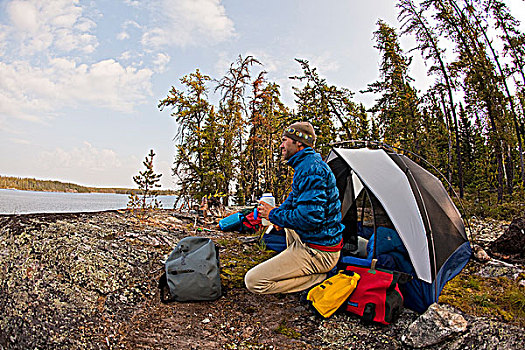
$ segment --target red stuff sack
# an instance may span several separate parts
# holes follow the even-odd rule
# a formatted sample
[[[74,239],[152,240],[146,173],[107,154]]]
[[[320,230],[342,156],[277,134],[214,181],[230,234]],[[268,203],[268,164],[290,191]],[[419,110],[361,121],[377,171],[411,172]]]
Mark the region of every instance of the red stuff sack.
[[[348,265],[344,268],[361,276],[356,288],[347,300],[346,305],[346,311],[361,316],[362,320],[366,322],[374,321],[384,324],[389,324],[400,314],[403,308],[403,297],[398,286],[398,281],[400,277],[399,273],[381,269],[373,269],[369,267]]]
[[[242,233],[254,233],[260,229],[262,220],[261,217],[254,218],[254,209],[247,209],[240,212],[245,216],[243,217],[242,224],[240,231]]]

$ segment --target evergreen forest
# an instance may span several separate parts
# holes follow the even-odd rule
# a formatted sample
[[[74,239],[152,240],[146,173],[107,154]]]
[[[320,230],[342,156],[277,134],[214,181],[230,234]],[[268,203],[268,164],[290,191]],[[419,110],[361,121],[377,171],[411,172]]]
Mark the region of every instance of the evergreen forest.
[[[294,80],[295,105],[293,109],[282,102],[280,86],[268,80],[263,63],[254,56],[238,57],[221,78],[210,77],[198,69],[182,78],[159,103],[159,109],[170,111],[178,126],[174,139],[176,150],[173,173],[177,180],[180,197],[198,201],[204,196],[221,197],[225,202],[249,205],[264,192],[272,192],[281,202],[290,190],[292,171],[281,159],[279,147],[283,128],[295,121],[310,121],[317,132],[316,150],[326,157],[334,142],[353,140],[377,141],[392,146],[443,179],[449,190],[470,204],[471,214],[513,215],[524,199],[525,174],[523,153],[525,97],[525,35],[519,30],[519,24],[504,2],[487,0],[398,0],[398,22],[394,25],[378,20],[372,44],[380,53],[379,78],[360,91],[376,95],[375,104],[368,108],[354,99],[355,91],[330,84],[307,59],[295,58],[303,73],[289,78]],[[410,71],[413,55],[421,55],[434,82],[424,93],[416,89]],[[406,53],[400,45],[401,36],[412,36],[418,45]]]

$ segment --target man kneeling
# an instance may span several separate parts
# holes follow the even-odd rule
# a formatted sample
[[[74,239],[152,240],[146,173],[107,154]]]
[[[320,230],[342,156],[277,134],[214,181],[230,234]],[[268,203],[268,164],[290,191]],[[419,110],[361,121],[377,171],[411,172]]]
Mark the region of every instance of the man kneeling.
[[[286,233],[287,248],[281,253],[249,270],[245,276],[245,284],[250,292],[262,294],[299,292],[325,280],[328,272],[336,266],[343,244],[342,240],[341,207],[335,178],[331,170],[318,153],[314,152],[315,133],[311,123],[299,122],[293,124],[283,132],[281,148],[283,157],[294,170],[292,189],[286,200],[277,208],[261,201],[258,207],[259,216],[269,220],[278,230],[284,229]]]

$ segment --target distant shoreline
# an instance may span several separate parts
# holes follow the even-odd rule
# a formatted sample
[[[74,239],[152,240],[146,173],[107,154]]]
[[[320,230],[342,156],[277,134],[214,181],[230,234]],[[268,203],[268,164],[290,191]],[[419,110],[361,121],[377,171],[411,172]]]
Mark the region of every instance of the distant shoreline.
[[[0,189],[0,214],[14,214],[18,215],[36,213],[53,213],[96,212],[101,211],[126,209],[129,205],[130,201],[130,196],[125,194],[115,193],[90,193],[86,192],[80,193],[37,191],[10,189]],[[158,201],[161,208],[173,208],[177,197],[176,195],[159,195],[154,198]],[[148,202],[152,199],[145,199]]]
[[[48,192],[75,193],[102,193],[125,194],[141,194],[142,191],[138,189],[118,188],[104,188],[83,186],[71,183],[66,183],[54,180],[40,180],[32,178],[22,178],[6,176],[0,176],[0,189],[23,190],[29,191]],[[153,191],[159,195],[174,195],[177,193],[173,190],[163,190],[162,189]]]
[[[14,188],[8,188],[0,187],[0,190],[4,190],[25,191],[43,192],[54,193],[78,193],[82,194],[83,193],[87,194],[94,193],[120,194],[130,194],[131,192],[139,194],[141,191],[137,190],[127,189],[116,189],[108,188],[107,192],[104,187],[99,190],[94,190],[90,189],[89,191],[64,190],[50,190],[36,189]]]

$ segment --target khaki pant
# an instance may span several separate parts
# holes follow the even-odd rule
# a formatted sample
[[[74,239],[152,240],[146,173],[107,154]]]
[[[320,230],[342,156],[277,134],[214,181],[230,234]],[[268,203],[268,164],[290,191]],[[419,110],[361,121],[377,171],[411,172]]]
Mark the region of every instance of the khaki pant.
[[[254,293],[262,294],[283,293],[290,293],[304,290],[326,279],[327,273],[336,266],[341,252],[325,252],[310,248],[302,242],[298,234],[294,230],[286,229],[287,248],[276,256],[256,266],[247,272],[245,276],[245,283],[248,290]]]

